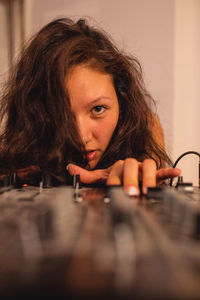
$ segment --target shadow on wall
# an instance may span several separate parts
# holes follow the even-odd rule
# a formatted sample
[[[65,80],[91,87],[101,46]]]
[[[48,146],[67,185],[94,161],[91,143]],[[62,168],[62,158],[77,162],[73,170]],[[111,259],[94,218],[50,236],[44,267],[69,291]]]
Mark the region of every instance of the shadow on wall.
[[[0,71],[0,75],[4,75],[8,71],[12,64],[24,41],[24,0],[0,0],[0,42],[1,46],[0,59],[1,70]]]

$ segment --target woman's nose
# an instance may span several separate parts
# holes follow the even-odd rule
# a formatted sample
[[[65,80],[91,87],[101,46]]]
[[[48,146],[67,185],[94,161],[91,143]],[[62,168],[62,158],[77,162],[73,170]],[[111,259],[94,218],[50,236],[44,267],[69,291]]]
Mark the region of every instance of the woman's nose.
[[[85,145],[89,143],[90,142],[92,138],[92,134],[91,125],[88,119],[86,118],[79,118],[78,121],[78,127],[80,135],[82,140]]]

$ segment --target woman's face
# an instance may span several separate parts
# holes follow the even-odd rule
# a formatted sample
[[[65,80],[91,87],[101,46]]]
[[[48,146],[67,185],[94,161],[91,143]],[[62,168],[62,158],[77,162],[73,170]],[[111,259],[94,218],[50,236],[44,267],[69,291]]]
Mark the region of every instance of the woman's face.
[[[86,66],[76,66],[67,77],[66,82],[68,92],[70,100],[71,107],[76,119],[79,131],[86,150],[90,168],[95,168],[107,147],[110,141],[117,124],[119,115],[119,105],[112,78],[109,74],[99,72]]]

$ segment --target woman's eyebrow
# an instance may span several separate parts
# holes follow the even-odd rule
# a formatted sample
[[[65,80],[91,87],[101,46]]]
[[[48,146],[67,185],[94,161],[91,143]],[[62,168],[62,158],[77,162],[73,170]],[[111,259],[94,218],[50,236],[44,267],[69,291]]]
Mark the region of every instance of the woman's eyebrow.
[[[111,100],[111,98],[106,96],[101,96],[97,98],[87,103],[89,104],[86,105],[93,105],[97,103],[101,100]]]

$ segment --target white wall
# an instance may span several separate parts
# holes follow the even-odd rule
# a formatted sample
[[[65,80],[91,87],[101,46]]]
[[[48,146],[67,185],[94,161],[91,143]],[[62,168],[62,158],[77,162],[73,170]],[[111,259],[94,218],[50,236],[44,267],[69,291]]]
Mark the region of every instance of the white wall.
[[[28,37],[53,18],[62,16],[77,17],[89,17],[95,20],[96,23],[104,28],[113,37],[120,47],[137,56],[142,64],[144,71],[146,83],[150,91],[157,102],[158,111],[164,130],[167,148],[174,161],[183,151],[194,150],[200,152],[199,125],[199,116],[200,106],[198,97],[200,90],[200,33],[200,0],[81,0],[25,0],[26,28],[26,36]],[[197,163],[198,159],[194,157],[188,157],[180,164],[183,169],[183,175],[186,180],[193,181],[197,186]]]

